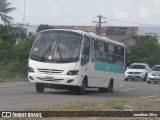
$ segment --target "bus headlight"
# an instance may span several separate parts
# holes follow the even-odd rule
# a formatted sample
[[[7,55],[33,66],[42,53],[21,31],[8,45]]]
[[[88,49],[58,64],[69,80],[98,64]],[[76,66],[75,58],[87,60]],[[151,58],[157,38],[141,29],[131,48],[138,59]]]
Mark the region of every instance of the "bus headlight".
[[[80,70],[72,70],[68,72],[67,75],[77,75],[79,71]]]
[[[34,72],[34,69],[30,67],[28,67],[28,72]]]

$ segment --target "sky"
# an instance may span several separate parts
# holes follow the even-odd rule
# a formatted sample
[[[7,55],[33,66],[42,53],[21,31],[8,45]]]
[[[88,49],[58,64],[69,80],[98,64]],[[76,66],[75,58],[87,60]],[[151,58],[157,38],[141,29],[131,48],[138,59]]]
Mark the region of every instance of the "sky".
[[[127,21],[137,23],[147,24],[154,25],[159,25],[160,28],[160,0],[8,0],[8,2],[9,2],[13,3],[9,6],[12,7],[16,7],[17,10],[16,10],[8,14],[14,18],[13,24],[14,23],[23,23],[24,11],[24,1],[25,1],[25,23],[29,23],[31,25],[47,24],[50,25],[74,25],[89,26],[93,26],[95,25],[94,20],[96,21],[98,20],[97,15],[101,15],[107,18],[109,18],[123,21]],[[102,25],[109,26],[140,26],[137,24],[129,24],[124,22],[120,22],[108,19],[106,19],[106,23]],[[105,18],[101,20],[105,21]]]

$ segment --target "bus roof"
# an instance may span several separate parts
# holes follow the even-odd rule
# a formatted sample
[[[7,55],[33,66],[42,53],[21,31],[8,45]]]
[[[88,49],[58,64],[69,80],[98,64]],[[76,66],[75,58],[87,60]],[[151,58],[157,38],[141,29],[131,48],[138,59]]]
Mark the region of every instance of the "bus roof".
[[[82,34],[86,34],[88,32],[86,32],[79,30],[65,29],[46,29],[48,30],[43,30],[40,32],[49,31],[69,31],[78,33]]]
[[[40,32],[49,31],[56,31],[54,30],[59,31],[69,31],[74,32],[85,35],[85,34],[90,37],[93,38],[106,42],[108,42],[123,46],[125,46],[123,43],[112,40],[106,37],[102,37],[95,34],[96,33],[91,33],[90,31],[90,33],[80,30],[64,29],[46,29],[48,30],[43,30]]]
[[[106,37],[102,37],[97,35],[93,33],[87,33],[90,35],[91,39],[92,37],[103,41],[108,42],[119,45],[124,46],[125,46],[123,43],[112,40]]]

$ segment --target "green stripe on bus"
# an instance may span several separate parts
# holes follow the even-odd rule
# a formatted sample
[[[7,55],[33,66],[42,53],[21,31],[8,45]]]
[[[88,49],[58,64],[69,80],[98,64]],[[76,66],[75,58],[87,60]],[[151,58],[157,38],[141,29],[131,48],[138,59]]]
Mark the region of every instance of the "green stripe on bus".
[[[123,68],[125,67],[120,65],[107,63],[101,62],[95,62],[95,70],[104,71],[108,72],[119,73],[124,74],[125,69]]]

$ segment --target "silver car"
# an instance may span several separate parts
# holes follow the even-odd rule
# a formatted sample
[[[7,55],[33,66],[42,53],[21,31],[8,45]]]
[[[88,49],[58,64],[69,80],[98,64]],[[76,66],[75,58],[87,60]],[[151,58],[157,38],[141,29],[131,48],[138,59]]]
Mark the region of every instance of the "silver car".
[[[154,82],[155,83],[160,82],[160,65],[157,65],[153,66],[153,67],[151,71],[148,75],[147,82],[149,83]]]

